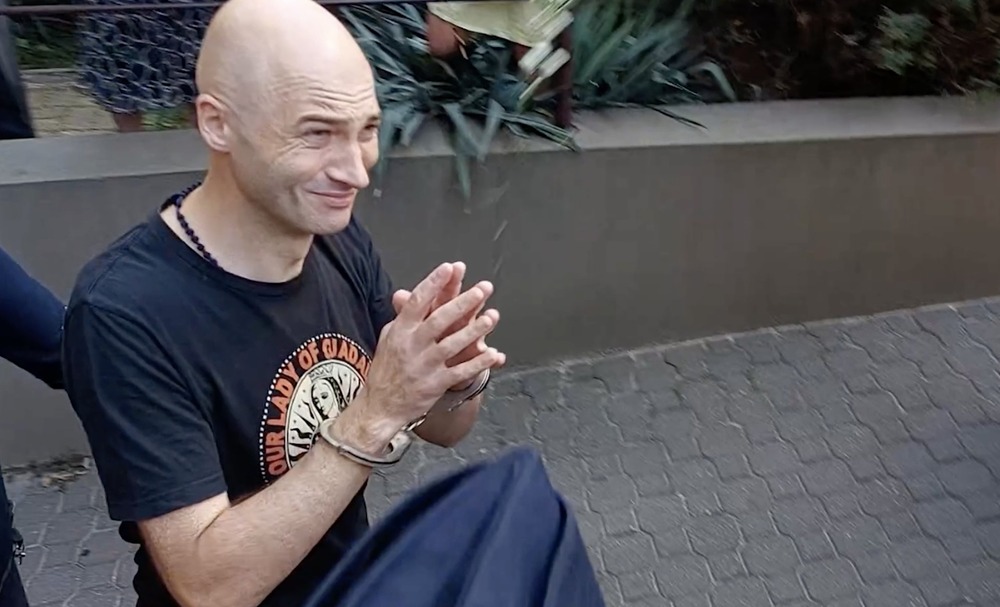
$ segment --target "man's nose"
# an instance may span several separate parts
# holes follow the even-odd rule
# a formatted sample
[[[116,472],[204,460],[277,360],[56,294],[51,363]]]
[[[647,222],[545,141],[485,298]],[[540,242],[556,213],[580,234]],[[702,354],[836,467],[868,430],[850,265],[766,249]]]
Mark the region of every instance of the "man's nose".
[[[362,146],[355,144],[347,147],[343,154],[339,155],[331,164],[326,172],[328,177],[332,180],[343,183],[360,190],[366,188],[370,181],[367,169],[364,162]]]

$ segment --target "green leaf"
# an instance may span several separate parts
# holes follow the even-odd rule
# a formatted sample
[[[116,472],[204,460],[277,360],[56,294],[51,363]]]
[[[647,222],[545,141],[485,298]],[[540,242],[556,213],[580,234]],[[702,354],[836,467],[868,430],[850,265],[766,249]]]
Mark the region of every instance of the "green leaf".
[[[476,150],[478,147],[478,139],[472,131],[470,126],[458,103],[447,103],[441,107],[452,123],[457,142],[462,144],[465,150]]]
[[[507,113],[505,116],[505,121],[512,124],[528,127],[537,132],[545,135],[553,141],[573,150],[579,150],[577,145],[571,134],[566,130],[556,126],[549,121],[536,115],[528,115]]]
[[[660,43],[657,48],[636,65],[634,70],[620,83],[619,88],[612,92],[611,98],[618,100],[628,97],[634,85],[647,81],[649,72],[656,66],[671,56],[682,47],[682,42],[675,38],[668,38]]]
[[[400,129],[400,144],[407,148],[410,145],[415,135],[427,117],[426,113],[419,111],[414,111]]]
[[[695,4],[695,0],[683,0],[673,16],[674,20],[685,20],[689,18]]]
[[[689,126],[692,126],[700,128],[705,128],[704,125],[692,119],[687,118],[672,111],[662,106],[653,106],[650,108],[657,112]]]
[[[471,200],[471,169],[469,159],[469,155],[465,150],[459,139],[457,133],[453,137],[453,145],[455,153],[455,162],[456,174],[463,197],[467,201]],[[467,205],[464,210],[468,213],[469,209]]]
[[[580,83],[588,83],[602,67],[606,66],[610,57],[615,53],[620,52],[620,49],[626,37],[629,36],[635,26],[636,22],[630,19],[624,23],[608,37],[605,41],[594,53],[578,72],[574,80]]]
[[[378,138],[379,157],[380,159],[374,168],[373,173],[374,179],[377,184],[383,181],[388,162],[388,158],[394,139],[397,130],[404,116],[408,111],[412,111],[411,106],[394,106],[383,109]]]
[[[713,62],[707,61],[692,67],[690,72],[704,72],[708,74],[712,77],[723,94],[729,101],[734,102],[738,101],[738,97],[722,70],[720,66]]]
[[[504,107],[494,99],[490,99],[488,111],[486,118],[485,126],[480,143],[478,161],[484,162],[489,152],[493,140],[498,130],[505,113]]]

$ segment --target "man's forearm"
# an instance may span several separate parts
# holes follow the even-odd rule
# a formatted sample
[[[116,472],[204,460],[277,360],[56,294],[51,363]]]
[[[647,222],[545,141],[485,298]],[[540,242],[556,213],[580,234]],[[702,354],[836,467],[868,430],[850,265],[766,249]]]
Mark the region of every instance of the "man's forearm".
[[[168,586],[184,607],[250,607],[258,605],[284,580],[320,540],[341,515],[369,476],[370,469],[342,457],[325,440],[319,439],[307,455],[273,485],[234,505],[225,502],[216,516],[210,522],[194,522],[201,530],[195,542],[173,542],[168,538],[150,538],[154,559]],[[350,416],[345,410],[344,439],[361,443],[357,447],[373,449],[383,438],[362,436],[352,427]],[[188,546],[189,554],[177,553],[184,546]],[[148,531],[156,534],[155,521]],[[166,553],[172,545],[175,553]]]
[[[421,425],[416,428],[415,432],[422,440],[444,447],[452,447],[458,444],[471,430],[477,420],[479,411],[484,395],[480,394],[462,405],[457,409],[451,412],[429,415]]]

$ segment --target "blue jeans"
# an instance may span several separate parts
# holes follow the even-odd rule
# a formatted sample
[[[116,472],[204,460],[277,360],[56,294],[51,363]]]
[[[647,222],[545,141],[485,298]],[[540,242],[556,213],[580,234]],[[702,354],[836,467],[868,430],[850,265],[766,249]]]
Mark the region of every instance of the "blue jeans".
[[[14,534],[12,524],[12,514],[7,497],[5,486],[2,479],[2,471],[0,471],[0,607],[28,607],[28,603],[14,557]]]

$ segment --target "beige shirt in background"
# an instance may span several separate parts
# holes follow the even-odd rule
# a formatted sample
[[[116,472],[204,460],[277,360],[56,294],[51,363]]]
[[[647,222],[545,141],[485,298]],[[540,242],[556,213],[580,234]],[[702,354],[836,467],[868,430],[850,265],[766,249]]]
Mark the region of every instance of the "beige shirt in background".
[[[441,19],[459,28],[472,32],[504,39],[523,46],[532,47],[549,41],[546,36],[545,27],[552,19],[543,16],[549,6],[548,2],[534,0],[516,1],[464,2],[436,2],[428,3],[428,10]]]

